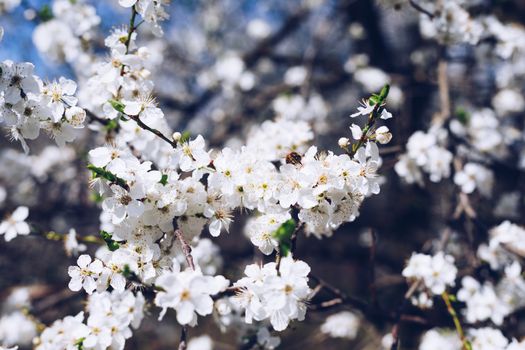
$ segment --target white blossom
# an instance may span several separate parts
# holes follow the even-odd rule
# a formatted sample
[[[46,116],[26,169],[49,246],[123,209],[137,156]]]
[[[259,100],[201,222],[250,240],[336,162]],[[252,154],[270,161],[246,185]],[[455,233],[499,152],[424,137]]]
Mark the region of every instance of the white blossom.
[[[18,235],[28,235],[30,232],[30,227],[25,221],[29,215],[29,211],[27,207],[21,206],[16,209],[12,214],[8,215],[6,219],[0,223],[0,234],[3,234],[6,241],[9,241],[13,239]]]
[[[343,311],[329,316],[326,320],[321,326],[321,332],[329,335],[336,338],[344,338],[352,340],[356,338],[360,325],[360,321],[358,316],[353,313],[349,311]]]
[[[99,277],[103,270],[103,265],[101,261],[96,258],[93,262],[89,255],[84,254],[80,256],[77,260],[77,266],[69,266],[68,273],[71,278],[69,284],[69,288],[73,291],[78,291],[84,288],[87,293],[90,294],[97,288],[96,281]]]
[[[211,314],[213,309],[213,301],[210,295],[214,295],[225,289],[229,283],[223,276],[203,276],[199,270],[194,271],[189,268],[181,272],[179,262],[174,258],[173,263],[172,271],[163,274],[157,278],[155,284],[162,289],[155,297],[155,304],[163,309],[158,319],[162,319],[168,308],[172,308],[176,310],[177,314],[177,321],[182,325],[188,325],[195,326],[197,322],[197,314],[203,316]]]
[[[428,289],[433,295],[439,295],[446,291],[447,286],[454,286],[457,272],[457,269],[454,264],[454,258],[441,252],[440,252],[433,256],[422,254],[413,254],[410,258],[406,267],[402,272],[402,275],[407,278],[416,281],[421,281],[424,287]]]

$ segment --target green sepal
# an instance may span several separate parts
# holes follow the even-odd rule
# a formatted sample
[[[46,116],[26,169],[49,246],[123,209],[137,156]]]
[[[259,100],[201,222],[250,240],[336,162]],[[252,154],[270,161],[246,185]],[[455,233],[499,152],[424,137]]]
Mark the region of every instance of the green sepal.
[[[124,113],[124,110],[125,106],[122,102],[112,99],[108,100],[108,101],[114,109],[121,113]]]
[[[116,241],[112,239],[112,234],[102,230],[99,232],[101,237],[103,238],[107,245],[109,250],[112,251],[119,249],[120,245]]]
[[[191,136],[190,132],[188,131],[184,131],[181,136],[181,137],[178,142],[183,143],[189,141],[189,140]]]
[[[296,227],[296,223],[294,219],[289,219],[282,224],[273,234],[272,236],[279,241],[279,247],[281,256],[287,256],[291,249],[291,237]]]

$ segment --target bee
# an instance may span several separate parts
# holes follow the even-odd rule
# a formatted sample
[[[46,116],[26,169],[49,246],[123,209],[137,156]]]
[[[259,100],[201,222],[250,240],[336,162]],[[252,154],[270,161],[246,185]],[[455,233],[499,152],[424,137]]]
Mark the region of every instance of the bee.
[[[286,163],[288,164],[299,165],[303,163],[301,163],[302,157],[299,153],[295,152],[290,152],[290,153],[286,155]]]

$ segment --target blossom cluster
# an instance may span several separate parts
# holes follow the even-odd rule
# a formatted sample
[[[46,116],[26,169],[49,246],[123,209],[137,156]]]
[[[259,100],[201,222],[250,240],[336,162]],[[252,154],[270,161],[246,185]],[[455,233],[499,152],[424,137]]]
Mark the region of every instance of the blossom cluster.
[[[36,349],[41,350],[64,349],[74,349],[80,347],[86,349],[124,349],[125,341],[132,336],[132,329],[138,328],[143,317],[145,299],[140,292],[136,293],[128,291],[122,293],[116,291],[97,293],[90,296],[86,310],[89,316],[85,317],[84,312],[55,321],[52,325],[46,328],[36,340]]]
[[[473,330],[468,334],[471,346],[476,349],[487,350],[520,350],[525,346],[525,342],[514,339],[510,341],[504,336],[500,330],[489,327],[485,327]],[[431,329],[425,333],[419,346],[419,350],[435,350],[442,349],[461,350],[463,345],[456,334],[444,329]]]
[[[95,38],[95,31],[101,20],[97,14],[95,8],[83,0],[74,1],[64,0],[54,0],[51,5],[52,18],[37,25],[33,33],[33,41],[38,51],[47,57],[57,62],[62,61],[73,63],[78,67],[91,63],[91,57],[86,49],[86,43],[93,41]],[[79,73],[83,74],[83,69],[78,69]]]
[[[245,270],[246,277],[242,278],[233,285],[241,291],[231,300],[245,310],[245,322],[250,323],[269,319],[275,331],[282,331],[287,328],[291,320],[303,320],[306,313],[306,303],[311,290],[308,285],[308,275],[311,269],[305,262],[288,257],[281,259],[279,266],[272,262],[260,267],[256,264],[248,265]]]
[[[0,343],[7,347],[16,346],[27,346],[31,344],[33,339],[37,336],[37,325],[30,315],[28,315],[27,310],[31,305],[29,288],[16,288],[6,298],[3,303],[1,309],[2,316],[0,318]]]
[[[440,295],[446,291],[447,287],[454,286],[457,272],[457,269],[454,264],[454,258],[450,255],[445,255],[442,251],[433,256],[422,254],[413,254],[410,258],[405,268],[402,272],[402,275],[415,283],[419,283],[418,288],[422,293],[416,298],[412,299],[412,303],[432,307],[432,296],[436,295]]]
[[[392,114],[385,107],[392,77],[370,63],[367,54],[352,54],[340,72],[343,80],[351,76],[360,88],[370,92],[384,89],[364,101],[350,116],[354,122],[338,141],[340,152],[321,151],[314,134],[328,132],[330,108],[320,93],[310,86],[317,71],[313,66],[295,64],[283,71],[279,92],[262,101],[275,118],[247,126],[247,138],[236,138],[219,147],[211,132],[174,132],[170,123],[180,115],[168,109],[161,109],[157,101],[184,90],[174,84],[154,84],[153,78],[163,59],[163,43],[143,44],[137,30],[142,24],[159,37],[164,33],[160,23],[168,18],[168,0],[120,0],[116,3],[131,12],[129,27],[113,28],[101,48],[96,47],[100,17],[87,1],[53,0],[50,19],[39,22],[32,37],[38,50],[50,59],[67,61],[78,78],[78,84],[64,77],[48,83],[34,75],[32,63],[0,62],[0,122],[7,126],[12,137],[28,152],[27,140],[37,139],[41,128],[51,134],[60,148],[48,146],[39,155],[23,156],[12,149],[0,152],[0,166],[20,175],[0,179],[0,205],[17,208],[0,223],[0,232],[7,241],[39,230],[27,221],[30,207],[39,200],[32,190],[36,182],[53,181],[64,183],[85,174],[83,165],[90,170],[94,201],[100,208],[100,235],[80,235],[70,226],[68,234],[40,233],[44,238],[63,241],[67,255],[78,258],[68,269],[70,291],[89,294],[86,310],[42,328],[33,317],[27,295],[19,307],[4,306],[0,320],[0,344],[8,346],[35,344],[36,349],[121,349],[141,322],[150,301],[159,320],[173,312],[186,337],[186,328],[196,326],[203,317],[211,316],[222,332],[234,331],[241,344],[267,349],[276,348],[284,331],[294,322],[304,320],[309,306],[325,290],[337,296],[332,302],[312,306],[322,309],[354,300],[311,275],[309,263],[299,259],[295,246],[296,235],[312,235],[321,240],[332,236],[339,227],[355,220],[365,199],[380,192],[382,160],[378,146],[392,141],[389,125]],[[524,256],[525,229],[507,220],[488,231],[489,241],[482,243],[471,235],[486,231],[468,201],[470,196],[486,200],[499,193],[496,166],[522,171],[525,165],[520,117],[525,107],[522,91],[524,45],[522,28],[502,23],[494,15],[475,15],[476,0],[448,0],[437,2],[420,0],[420,29],[424,37],[437,39],[443,45],[474,45],[487,41],[495,46],[495,94],[480,108],[468,100],[454,102],[435,115],[428,130],[417,131],[408,138],[405,152],[398,156],[394,171],[407,182],[425,186],[425,175],[434,183],[450,181],[459,207],[451,220],[455,229],[468,231],[469,248],[475,247],[471,257],[458,253],[465,243],[455,232],[444,239],[439,250],[422,249],[430,254],[413,253],[401,274],[408,280],[411,303],[424,308],[439,307],[433,297],[441,296],[456,325],[466,319],[469,328],[456,335],[445,329],[432,329],[423,336],[419,349],[523,349],[523,341],[508,338],[492,325],[502,327],[512,314],[524,307],[525,283],[519,258]],[[290,59],[276,54],[255,64],[236,51],[217,52],[210,69],[191,74],[191,82],[211,98],[211,119],[221,122],[229,118],[227,111],[214,107],[217,100],[233,101],[248,91],[255,94],[266,79],[264,72],[273,71],[272,60]],[[222,270],[223,258],[214,242],[235,228],[241,214],[247,215],[244,233],[262,261],[249,261],[242,278],[236,281]],[[317,329],[326,336],[350,342],[368,329],[367,316],[377,317],[372,302],[361,315],[350,311],[334,313]],[[504,195],[494,212],[520,219],[519,190]],[[264,20],[251,20],[247,27],[248,36],[265,44],[274,31]],[[82,128],[82,141],[97,145],[86,151],[87,164],[75,161],[75,151],[64,143],[76,140]],[[201,47],[209,44],[197,34],[179,39],[192,41],[191,54],[205,56]],[[212,349],[213,341],[206,335],[188,341],[187,349]],[[388,102],[398,106],[404,98],[401,89],[393,84]],[[352,22],[347,31],[358,40],[365,38],[361,24]],[[0,12],[11,11],[21,3],[16,0],[0,0]],[[209,14],[204,29],[216,34],[218,20]],[[475,266],[457,281],[458,270],[467,261]],[[401,332],[393,332],[384,338],[390,348]],[[73,197],[81,191],[75,187],[65,190]],[[304,9],[319,6],[318,1],[308,1]],[[440,95],[447,93],[440,75]],[[461,210],[471,210],[464,223]],[[417,64],[420,51],[409,57]],[[95,252],[87,243],[100,245]],[[89,115],[89,128],[83,127]]]
[[[9,129],[11,138],[20,142],[25,151],[30,151],[25,139],[32,140],[37,138],[41,129],[46,130],[59,146],[64,146],[66,142],[74,141],[78,129],[83,129],[86,116],[85,110],[77,106],[77,99],[74,95],[77,87],[76,83],[70,79],[61,78],[57,81],[45,83],[33,74],[34,66],[30,63],[17,63],[7,60],[0,64],[0,119]]]
[[[509,221],[505,221],[493,228],[489,232],[489,239],[488,244],[484,243],[479,246],[478,249],[477,254],[479,258],[489,263],[491,268],[495,270],[501,270],[502,268],[510,266],[515,261],[516,257],[520,256],[525,249],[524,243],[525,235],[525,230],[524,228]]]
[[[473,323],[490,319],[495,325],[501,326],[505,317],[524,306],[523,297],[525,294],[525,281],[521,275],[522,270],[520,264],[516,262],[505,269],[505,273],[496,286],[489,282],[481,284],[474,278],[467,276],[462,279],[462,287],[458,292],[458,299],[466,303],[465,316],[468,322]]]
[[[134,10],[141,15],[142,18],[152,26],[153,33],[159,36],[163,35],[163,30],[159,23],[169,18],[169,16],[164,7],[169,4],[170,0],[119,0],[119,4],[125,8],[134,7]]]
[[[438,182],[443,178],[449,178],[451,171],[451,164],[453,157],[452,153],[444,147],[444,143],[447,137],[447,131],[441,128],[433,128],[427,133],[420,131],[415,132],[409,139],[407,143],[407,152],[401,156],[395,166],[395,169],[399,176],[406,180],[407,183],[423,183],[423,176],[421,169],[428,174],[432,182]]]

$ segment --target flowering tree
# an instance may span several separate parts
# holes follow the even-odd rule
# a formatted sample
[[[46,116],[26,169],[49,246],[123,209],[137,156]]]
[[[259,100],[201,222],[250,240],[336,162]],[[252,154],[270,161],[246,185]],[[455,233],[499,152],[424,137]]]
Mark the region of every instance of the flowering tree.
[[[525,303],[525,283],[520,266],[525,254],[525,230],[522,226],[525,156],[523,124],[524,29],[506,21],[506,7],[501,19],[477,1],[392,1],[380,8],[382,15],[399,11],[412,17],[426,41],[411,52],[411,73],[388,74],[377,66],[389,64],[376,57],[389,52],[377,23],[378,9],[371,1],[304,1],[293,4],[272,4],[283,22],[277,29],[260,17],[246,22],[247,51],[234,50],[242,41],[234,19],[248,11],[229,1],[194,3],[192,12],[166,0],[116,0],[110,5],[125,23],[106,31],[96,1],[54,0],[49,3],[13,0],[0,0],[0,10],[9,18],[20,14],[35,25],[31,37],[41,57],[67,67],[68,78],[42,79],[31,62],[0,62],[0,121],[23,152],[7,147],[0,156],[0,202],[6,218],[0,223],[7,257],[30,270],[52,269],[45,284],[7,279],[0,324],[0,345],[7,349],[31,347],[41,350],[152,348],[207,349],[218,348],[269,349],[318,344],[337,337],[333,346],[396,349],[525,349],[520,313]],[[432,199],[423,205],[432,215],[424,240],[411,239],[401,250],[397,236],[384,239],[389,230],[377,223],[404,202],[402,193],[417,185]],[[355,256],[366,282],[360,293],[343,290],[338,282],[328,283],[320,266],[336,249],[345,228],[360,227],[359,248],[340,253],[344,260]],[[464,49],[472,56],[472,72],[489,66],[497,72],[494,85],[482,92],[476,79],[467,82],[474,86],[464,94],[461,77],[472,73],[453,64]],[[430,85],[422,114],[431,120],[403,127],[409,108],[404,87]],[[25,248],[38,241],[53,251],[25,261],[10,245]],[[198,27],[169,27],[170,21],[185,20],[179,13],[196,15]],[[385,204],[360,217],[360,209],[376,197]],[[54,260],[64,249],[69,258],[69,268]],[[294,43],[293,34],[306,32],[312,38]],[[307,245],[323,247],[313,258]],[[339,41],[350,37],[358,49]],[[6,24],[6,42],[15,40]],[[52,147],[42,136],[45,132],[57,145]],[[351,280],[348,271],[342,270],[342,280]],[[297,340],[307,332],[308,328],[314,336]],[[504,192],[496,199],[494,187]],[[238,259],[239,246],[247,247]]]

